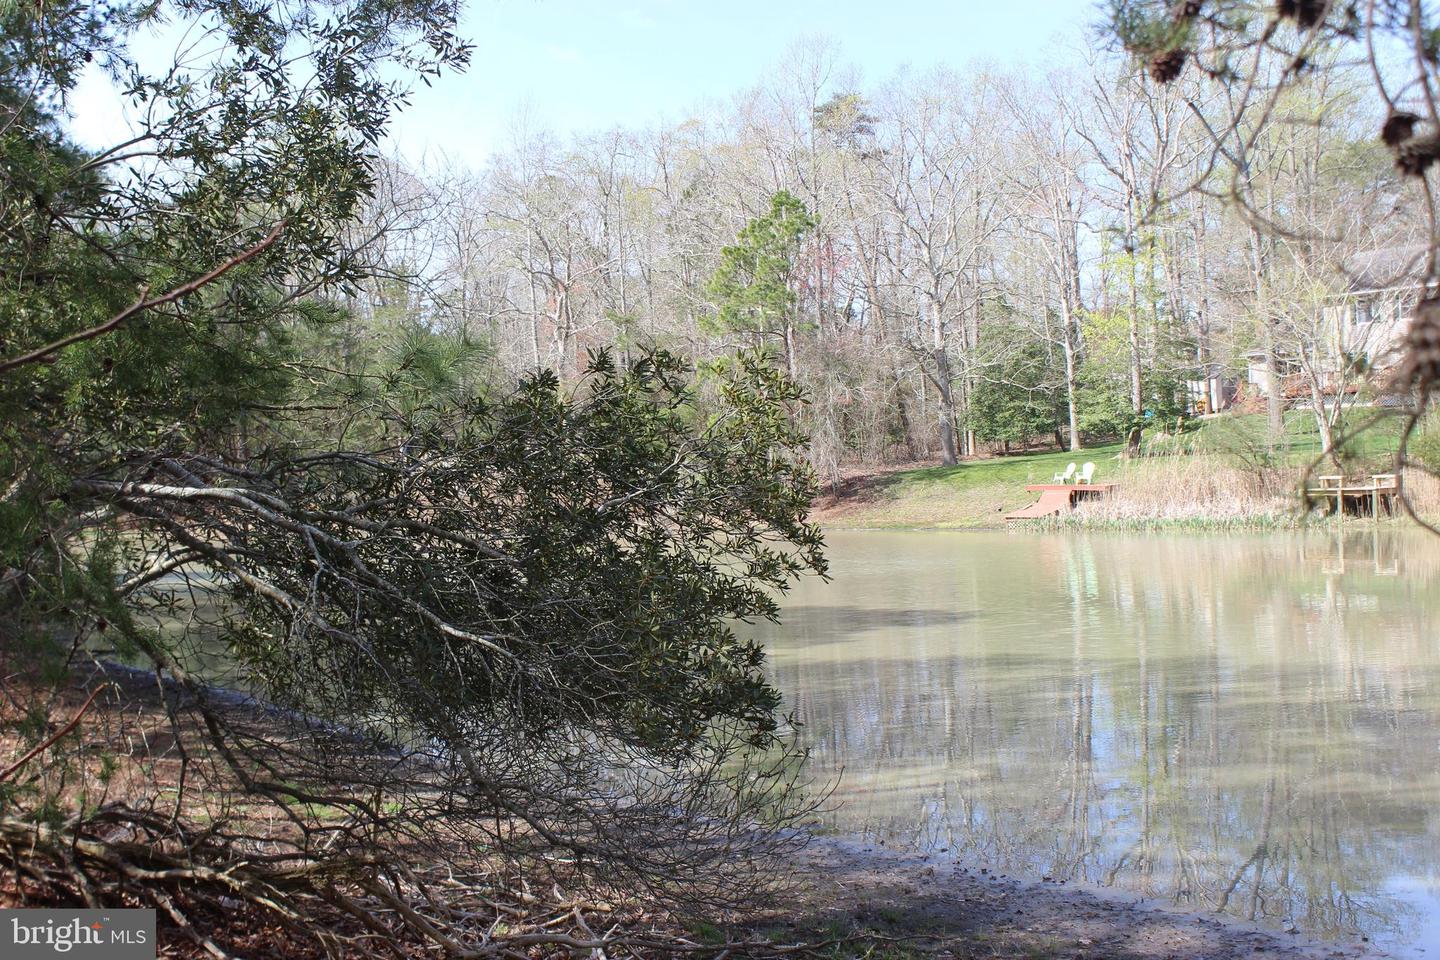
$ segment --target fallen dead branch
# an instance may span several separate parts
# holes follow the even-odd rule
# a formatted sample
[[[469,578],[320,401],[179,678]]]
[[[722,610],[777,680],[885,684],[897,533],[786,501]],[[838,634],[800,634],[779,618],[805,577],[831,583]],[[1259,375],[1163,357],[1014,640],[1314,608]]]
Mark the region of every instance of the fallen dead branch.
[[[74,800],[94,759],[125,754],[109,800],[88,812],[48,821],[15,815],[15,803],[0,818],[0,865],[8,875],[5,898],[15,903],[147,906],[157,910],[171,943],[214,958],[240,955],[246,942],[220,918],[248,918],[249,927],[284,937],[286,956],[344,957],[444,955],[465,958],[726,956],[815,956],[841,941],[779,943],[754,937],[705,944],[688,937],[672,905],[635,892],[622,895],[580,861],[516,857],[525,822],[503,815],[488,828],[509,834],[506,850],[473,844],[479,834],[455,826],[423,839],[401,832],[364,843],[351,830],[374,831],[376,820],[343,815],[346,803],[377,804],[365,775],[368,765],[412,766],[405,776],[415,790],[428,777],[431,802],[439,802],[443,784],[412,754],[379,751],[351,733],[303,728],[326,744],[324,762],[352,764],[356,774],[353,796],[310,794],[298,788],[267,805],[236,804],[232,770],[198,760],[206,726],[182,684],[116,668],[91,689],[71,689],[68,699],[81,703],[65,723],[26,749],[9,737],[2,744],[20,758],[9,764],[8,790],[22,790],[68,764]],[[209,709],[221,711],[228,730],[246,730],[298,751],[315,745],[283,722],[294,717],[234,695]],[[295,814],[296,797],[334,807],[304,823]],[[45,751],[68,737],[76,745],[58,757]],[[277,757],[259,755],[259,768],[275,764]],[[12,689],[11,703],[25,697]]]

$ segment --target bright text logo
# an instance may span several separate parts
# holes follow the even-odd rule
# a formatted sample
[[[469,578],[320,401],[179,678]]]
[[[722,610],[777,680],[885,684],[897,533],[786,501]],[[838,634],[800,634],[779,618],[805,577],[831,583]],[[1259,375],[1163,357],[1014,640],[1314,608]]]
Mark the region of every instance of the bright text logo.
[[[30,960],[63,956],[75,960],[152,960],[156,957],[155,940],[155,914],[153,910],[64,910],[15,909],[0,911],[0,955],[9,960]]]

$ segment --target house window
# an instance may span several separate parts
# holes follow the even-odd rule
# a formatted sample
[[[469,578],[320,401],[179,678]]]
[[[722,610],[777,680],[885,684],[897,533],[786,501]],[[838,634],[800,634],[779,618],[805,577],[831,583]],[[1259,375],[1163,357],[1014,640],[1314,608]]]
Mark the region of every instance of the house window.
[[[1371,301],[1361,300],[1354,305],[1353,322],[1357,325],[1369,324],[1373,321],[1372,305]]]

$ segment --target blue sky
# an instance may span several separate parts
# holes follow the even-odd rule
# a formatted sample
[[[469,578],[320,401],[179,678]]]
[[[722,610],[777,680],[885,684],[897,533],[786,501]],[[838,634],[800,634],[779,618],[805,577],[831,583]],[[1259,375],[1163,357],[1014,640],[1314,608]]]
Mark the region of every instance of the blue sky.
[[[667,0],[469,0],[461,32],[475,44],[474,60],[467,73],[444,77],[431,88],[418,87],[411,108],[394,123],[392,140],[411,161],[441,153],[471,166],[504,142],[516,117],[563,134],[684,119],[702,101],[724,99],[760,80],[796,40],[819,35],[838,44],[843,62],[855,65],[865,83],[881,81],[906,64],[921,69],[940,64],[961,66],[978,61],[1044,64],[1059,46],[1076,46],[1098,14],[1094,0],[952,0],[948,2],[861,2],[857,0],[733,0],[723,3]],[[96,77],[77,96],[77,133],[85,140],[106,140],[120,121],[112,95]]]

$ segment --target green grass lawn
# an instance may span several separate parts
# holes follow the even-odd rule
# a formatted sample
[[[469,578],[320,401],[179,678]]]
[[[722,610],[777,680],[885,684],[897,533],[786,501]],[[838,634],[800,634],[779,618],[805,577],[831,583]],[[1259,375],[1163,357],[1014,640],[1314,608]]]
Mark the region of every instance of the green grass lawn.
[[[1070,463],[1095,462],[1095,481],[1102,483],[1117,476],[1124,445],[1117,442],[1073,451],[1049,451],[970,460],[953,467],[936,466],[874,476],[846,497],[843,507],[822,517],[822,522],[841,527],[919,527],[943,529],[996,526],[1008,512],[1033,501],[1036,496],[1024,490],[1027,484],[1048,483]],[[1266,416],[1262,414],[1219,417],[1204,421],[1170,441],[1155,442],[1153,430],[1146,433],[1145,450],[1171,454],[1132,461],[1126,468],[1144,470],[1147,464],[1172,462],[1174,454],[1220,457],[1231,463],[1252,463],[1268,454]],[[1286,416],[1286,430],[1274,453],[1275,465],[1301,467],[1319,457],[1322,445],[1310,413],[1292,410]],[[1399,418],[1390,418],[1370,426],[1347,443],[1347,453],[1356,459],[1356,473],[1363,472],[1365,464],[1379,465],[1394,452],[1399,434]],[[1352,416],[1352,425],[1370,416],[1367,410]]]
[[[1124,447],[1117,443],[1079,451],[1042,452],[966,461],[954,467],[937,466],[874,476],[856,494],[843,515],[823,520],[829,525],[865,527],[920,527],[944,529],[993,526],[1001,522],[1004,514],[1034,500],[1034,495],[1025,491],[1026,484],[1049,483],[1071,463],[1096,462],[1095,481],[1102,482]]]
[[[966,461],[955,467],[936,466],[892,474],[889,487],[897,497],[944,489],[957,490],[973,486],[1049,483],[1072,462],[1078,465],[1090,460],[1096,464],[1095,480],[1102,483],[1107,461],[1112,461],[1123,452],[1124,444],[1116,443],[1077,451],[1050,451]]]
[[[1185,432],[1178,442],[1186,452],[1248,455],[1267,448],[1268,422],[1264,414],[1217,417],[1202,422],[1197,429]],[[1345,416],[1336,429],[1336,439],[1341,441],[1345,456],[1361,459],[1377,459],[1392,456],[1398,443],[1402,418],[1391,413],[1379,417],[1369,409],[1353,411]],[[1309,411],[1287,411],[1284,431],[1277,445],[1278,459],[1300,465],[1320,456],[1323,446],[1320,434]]]

